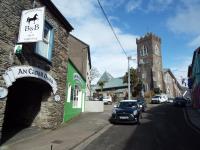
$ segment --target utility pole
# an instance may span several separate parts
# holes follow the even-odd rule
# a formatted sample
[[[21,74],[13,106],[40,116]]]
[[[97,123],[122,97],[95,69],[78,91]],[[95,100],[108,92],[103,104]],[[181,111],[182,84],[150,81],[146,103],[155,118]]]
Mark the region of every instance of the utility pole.
[[[129,61],[131,58],[129,55],[128,60],[128,99],[130,99],[130,68]]]
[[[132,98],[131,97],[130,94],[131,96],[130,87],[130,66],[129,61],[131,60],[135,60],[137,59],[132,59],[131,56],[128,56],[128,99]]]

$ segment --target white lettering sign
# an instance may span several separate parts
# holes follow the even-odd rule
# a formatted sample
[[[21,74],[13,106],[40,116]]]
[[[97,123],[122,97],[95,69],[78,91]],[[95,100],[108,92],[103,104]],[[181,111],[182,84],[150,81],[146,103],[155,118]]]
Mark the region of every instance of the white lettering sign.
[[[57,89],[57,84],[54,78],[46,72],[38,68],[30,66],[14,66],[16,67],[12,67],[7,70],[3,76],[4,79],[6,83],[7,87],[11,86],[14,81],[19,78],[28,77],[33,77],[41,79],[47,82],[52,88],[54,94],[56,93]]]
[[[44,20],[45,12],[45,7],[40,7],[42,8],[38,8],[27,10],[22,11],[20,26],[18,40],[19,43],[31,42],[35,42],[42,41],[43,39]]]
[[[0,87],[0,99],[3,98],[5,98],[7,95],[8,94],[8,90],[6,88],[2,87]]]

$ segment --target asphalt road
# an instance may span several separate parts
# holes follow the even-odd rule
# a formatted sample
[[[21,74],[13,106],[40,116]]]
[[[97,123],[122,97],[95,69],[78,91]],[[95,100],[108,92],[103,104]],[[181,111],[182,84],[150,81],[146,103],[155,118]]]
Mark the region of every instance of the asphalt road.
[[[160,105],[150,105],[147,111],[143,115],[143,119],[141,119],[141,125],[114,125],[87,146],[84,150],[200,150],[200,134],[193,130],[186,122],[184,112],[182,108],[175,107],[170,104],[162,104]]]

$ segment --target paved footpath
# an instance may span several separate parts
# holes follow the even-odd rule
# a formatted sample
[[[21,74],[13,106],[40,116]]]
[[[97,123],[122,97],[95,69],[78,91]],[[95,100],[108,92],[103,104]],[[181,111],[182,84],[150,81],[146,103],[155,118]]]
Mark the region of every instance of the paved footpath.
[[[186,116],[188,119],[189,123],[194,130],[196,130],[199,134],[200,132],[200,109],[195,109],[190,106],[187,106],[184,111],[185,111]]]
[[[64,124],[59,128],[55,130],[47,132],[42,133],[32,137],[32,138],[25,139],[19,142],[6,145],[3,145],[0,149],[1,150],[70,150],[68,149],[73,150],[71,149],[77,150],[82,149],[84,148],[84,144],[86,145],[95,138],[110,127],[111,126],[109,122],[108,123],[108,119],[110,115],[110,111],[104,111],[106,112],[98,113],[84,113],[80,115],[80,116],[69,122],[65,124]]]

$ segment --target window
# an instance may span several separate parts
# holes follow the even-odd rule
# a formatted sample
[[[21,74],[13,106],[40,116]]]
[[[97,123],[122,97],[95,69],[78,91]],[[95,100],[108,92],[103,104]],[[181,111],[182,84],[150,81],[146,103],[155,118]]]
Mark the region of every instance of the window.
[[[41,56],[49,61],[51,61],[52,56],[52,52],[54,39],[54,35],[53,28],[49,23],[45,22],[44,33],[44,37],[42,42],[38,42],[36,43],[36,47],[35,51],[36,53],[37,54]]]
[[[157,44],[155,46],[155,54],[160,55],[160,51]]]
[[[147,47],[144,46],[144,55],[148,56],[146,55],[148,55],[148,51]]]
[[[71,88],[71,96],[72,104],[73,108],[80,108],[81,106],[81,97],[82,93],[79,86],[77,85],[75,85],[75,88]]]
[[[71,94],[72,96],[71,92],[72,90],[71,89],[71,85],[69,83],[68,88],[67,101],[68,102],[70,102]]]
[[[143,56],[143,52],[144,51],[140,50],[140,56]]]
[[[140,51],[140,56],[147,56],[148,55],[148,51],[147,47],[143,45]]]

